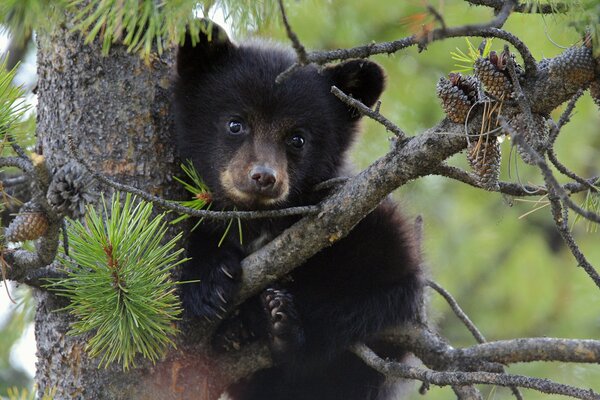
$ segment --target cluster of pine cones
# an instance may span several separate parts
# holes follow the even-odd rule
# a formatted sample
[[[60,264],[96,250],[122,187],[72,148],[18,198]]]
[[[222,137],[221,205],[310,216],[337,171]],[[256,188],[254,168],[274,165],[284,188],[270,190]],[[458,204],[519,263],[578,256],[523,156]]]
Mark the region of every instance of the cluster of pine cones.
[[[513,56],[505,51],[499,54],[493,51],[486,57],[479,57],[474,63],[474,75],[468,75],[464,76],[459,73],[450,73],[448,78],[442,77],[439,81],[437,87],[437,95],[441,100],[443,109],[450,120],[456,123],[465,123],[468,119],[472,108],[479,102],[480,83],[489,96],[501,102],[512,96],[513,86],[507,68],[508,58]],[[477,177],[478,185],[488,190],[496,190],[500,173],[501,156],[500,145],[496,134],[491,134],[485,129],[483,134],[469,141],[467,158]],[[522,73],[520,68],[517,68],[518,74]],[[492,118],[491,112],[486,118]],[[487,120],[486,125],[492,126]]]
[[[493,107],[489,102],[484,106],[484,113],[482,133],[476,137],[470,136],[467,158],[477,178],[477,185],[488,190],[497,190],[500,172],[501,154],[498,135],[503,133],[498,127],[497,119],[502,109],[500,104],[513,98],[513,83],[507,67],[510,58],[514,61],[516,76],[520,79],[524,73],[522,69],[514,60],[514,56],[506,51],[499,54],[493,51],[488,56],[477,58],[474,63],[474,75],[463,76],[459,73],[451,73],[447,78],[441,77],[437,86],[437,93],[448,119],[456,123],[465,124],[471,115],[476,114],[471,111],[479,101],[484,102],[479,97],[484,89],[487,97],[496,101]],[[571,84],[580,86],[594,78],[594,64],[592,52],[589,46],[584,45],[570,48],[561,55],[551,60],[545,60],[541,63],[548,62],[549,68],[564,77]],[[523,114],[515,114],[508,119],[508,123],[513,130],[523,135],[525,141],[538,153],[543,155],[547,149],[549,132],[546,116],[534,113],[532,126],[529,126]],[[590,93],[600,108],[600,82],[595,82],[590,87]],[[517,148],[524,162],[534,165],[534,160],[530,154]]]
[[[58,215],[78,219],[85,214],[85,205],[94,203],[98,197],[92,185],[93,181],[87,172],[78,164],[70,161],[54,173],[46,194],[48,204]],[[47,232],[50,222],[48,216],[40,206],[31,201],[24,204],[18,213],[5,230],[4,235],[5,240],[9,242],[21,242],[29,240],[34,240],[42,236]]]

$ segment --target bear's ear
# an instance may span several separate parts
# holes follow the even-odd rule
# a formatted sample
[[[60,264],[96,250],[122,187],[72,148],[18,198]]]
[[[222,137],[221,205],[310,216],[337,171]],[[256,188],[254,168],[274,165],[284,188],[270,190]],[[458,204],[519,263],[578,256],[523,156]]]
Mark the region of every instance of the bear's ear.
[[[383,91],[385,84],[385,75],[382,68],[377,64],[370,60],[352,60],[324,68],[324,72],[329,78],[331,83],[348,95],[350,95],[364,104],[369,107],[373,106]],[[351,120],[356,120],[360,118],[360,113],[351,107],[349,114]]]
[[[196,74],[209,71],[214,66],[223,61],[235,46],[229,39],[227,34],[224,29],[212,21],[204,18],[196,21],[194,25],[188,26],[186,30],[184,41],[179,47],[177,55],[177,71],[180,77],[184,77],[192,74]]]

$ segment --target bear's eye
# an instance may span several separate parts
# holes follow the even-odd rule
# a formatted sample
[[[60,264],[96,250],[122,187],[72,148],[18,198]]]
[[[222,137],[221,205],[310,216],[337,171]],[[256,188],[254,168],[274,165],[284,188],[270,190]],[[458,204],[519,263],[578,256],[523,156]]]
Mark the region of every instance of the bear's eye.
[[[244,124],[241,120],[237,119],[232,119],[227,124],[229,132],[232,135],[240,135],[244,130]]]
[[[305,143],[305,140],[303,136],[299,134],[295,134],[288,140],[288,144],[293,147],[299,149],[303,147]]]

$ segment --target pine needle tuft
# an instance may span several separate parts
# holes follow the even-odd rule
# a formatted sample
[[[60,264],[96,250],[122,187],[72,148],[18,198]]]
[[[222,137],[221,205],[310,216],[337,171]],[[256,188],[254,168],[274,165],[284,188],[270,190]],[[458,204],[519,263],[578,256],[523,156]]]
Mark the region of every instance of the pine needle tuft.
[[[52,281],[49,287],[60,295],[67,297],[71,302],[65,309],[78,319],[71,326],[70,335],[91,334],[87,347],[90,357],[101,357],[99,366],[106,366],[114,362],[122,363],[124,370],[135,365],[135,356],[140,354],[154,362],[162,356],[167,346],[174,344],[171,338],[177,331],[175,323],[181,312],[180,303],[175,291],[175,283],[171,280],[170,271],[185,260],[179,259],[183,249],[174,250],[180,235],[163,244],[162,240],[167,230],[163,213],[151,219],[152,204],[137,200],[128,193],[122,205],[118,195],[113,195],[110,210],[102,198],[103,213],[99,215],[94,208],[88,207],[84,222],[70,220],[68,226],[70,246],[69,255],[60,257],[60,261],[69,277],[65,279]]]

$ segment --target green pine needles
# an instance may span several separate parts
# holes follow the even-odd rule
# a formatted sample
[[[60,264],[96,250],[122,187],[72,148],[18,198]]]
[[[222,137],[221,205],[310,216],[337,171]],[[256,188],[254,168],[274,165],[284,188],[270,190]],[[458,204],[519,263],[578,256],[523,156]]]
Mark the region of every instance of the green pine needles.
[[[187,160],[187,162],[181,165],[182,171],[185,173],[187,180],[181,179],[175,176],[174,179],[180,183],[193,197],[188,200],[180,201],[181,205],[197,210],[205,209],[209,210],[211,206],[212,196],[207,185],[203,181],[200,175],[194,166],[191,160]],[[223,234],[216,247],[220,247],[225,239],[229,234],[234,221],[234,217],[228,221]],[[241,220],[236,217],[239,242],[243,245],[243,240]],[[173,225],[191,217],[188,215],[184,214],[172,221]],[[195,230],[204,218],[200,218],[191,230]]]
[[[24,115],[28,111],[29,106],[25,101],[23,88],[12,85],[18,66],[15,66],[12,70],[7,71],[7,56],[0,60],[0,134],[4,134],[10,126],[11,130],[15,124],[22,120]]]
[[[170,277],[170,271],[185,260],[179,259],[183,249],[174,250],[181,234],[164,244],[160,243],[167,230],[163,214],[151,218],[152,205],[127,194],[122,204],[118,194],[113,196],[109,210],[103,198],[103,213],[99,214],[92,207],[88,208],[84,221],[69,221],[68,230],[70,243],[69,256],[60,256],[60,261],[68,275],[66,279],[54,281],[49,285],[51,289],[70,300],[70,304],[64,309],[78,318],[71,326],[70,333],[75,335],[92,333],[86,347],[91,357],[101,356],[100,365],[106,366],[116,361],[122,363],[124,370],[135,365],[135,356],[139,354],[154,361],[161,357],[168,345],[174,345],[171,338],[177,331],[175,321],[181,313],[180,302],[175,292],[175,284]]]
[[[493,41],[493,39],[486,39],[481,50],[475,47],[469,39],[465,38],[467,46],[467,53],[456,47],[456,52],[451,52],[452,59],[458,62],[454,65],[458,68],[451,72],[455,72],[472,73],[474,68],[473,66],[478,57],[486,57],[489,55]]]
[[[202,15],[208,16],[216,9],[220,10],[226,20],[235,20],[241,26],[257,26],[259,21],[272,20],[277,10],[275,0],[268,0],[257,2],[253,0],[171,0],[167,1],[145,0],[97,0],[93,1],[75,0],[67,0],[69,10],[75,13],[74,21],[76,30],[84,32],[86,36],[86,44],[98,37],[102,40],[103,53],[107,54],[112,43],[121,42],[131,51],[139,53],[147,58],[153,52],[161,53],[171,42],[182,41],[186,25],[194,32],[207,28],[196,18]]]

